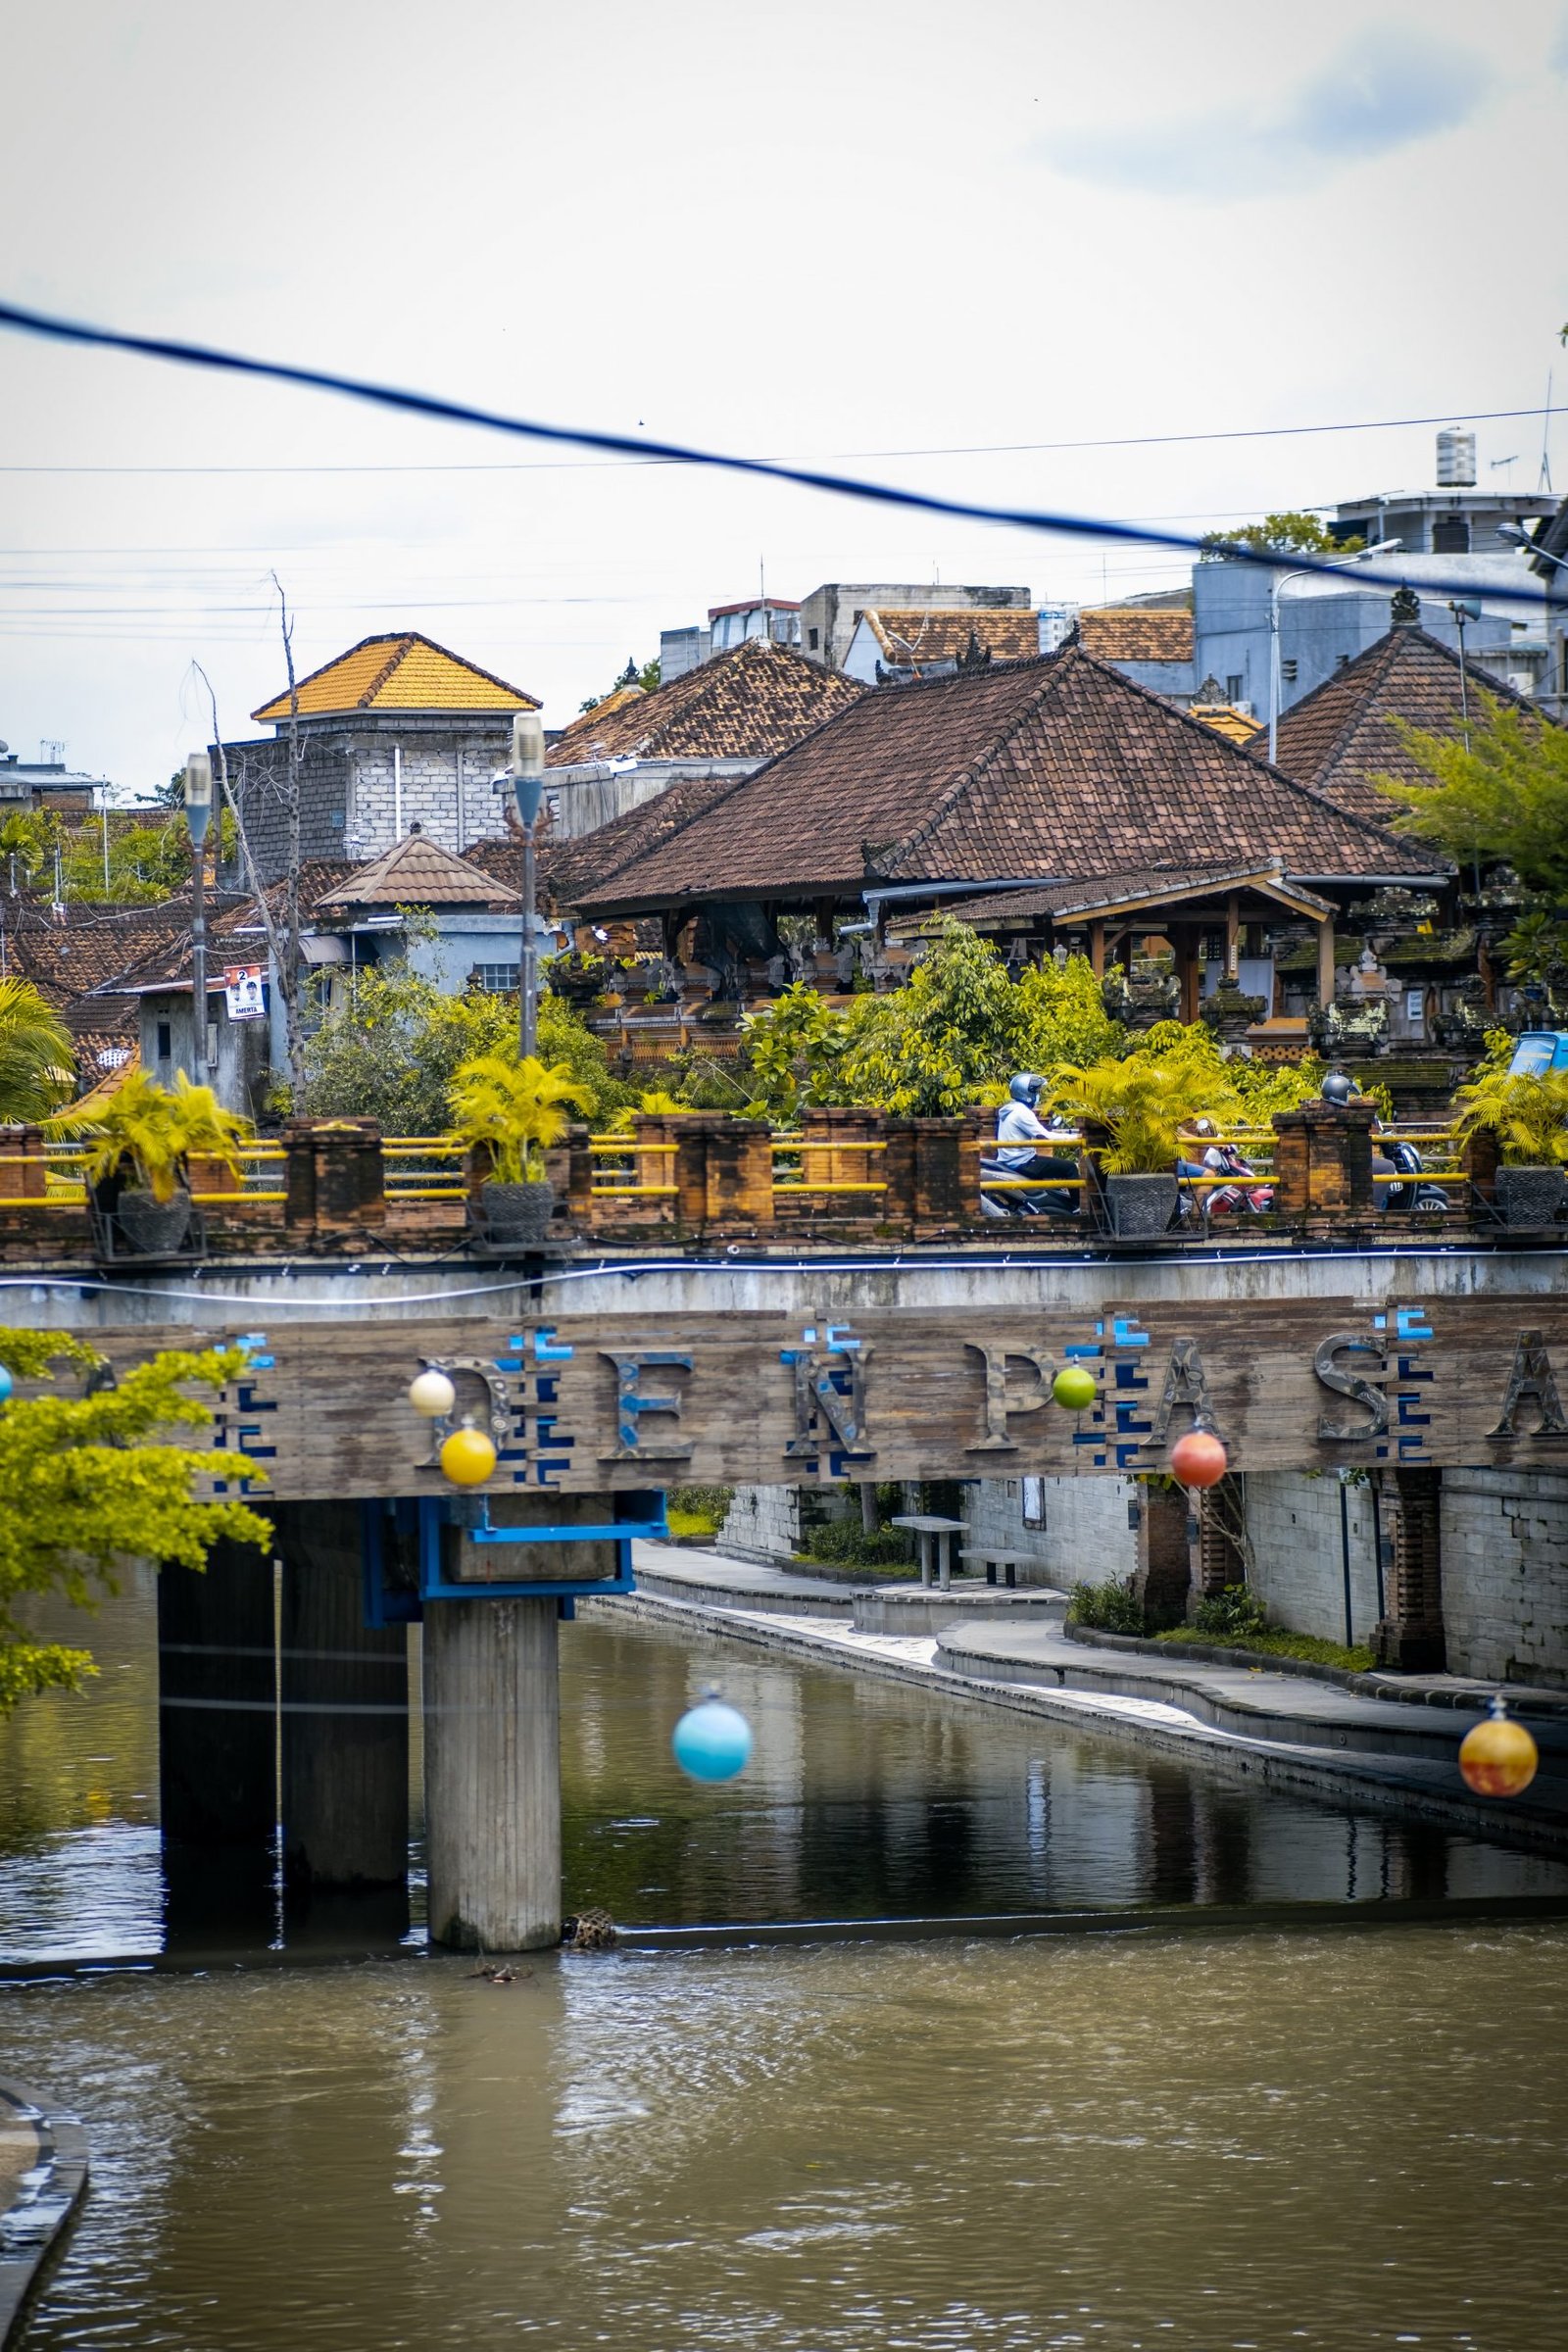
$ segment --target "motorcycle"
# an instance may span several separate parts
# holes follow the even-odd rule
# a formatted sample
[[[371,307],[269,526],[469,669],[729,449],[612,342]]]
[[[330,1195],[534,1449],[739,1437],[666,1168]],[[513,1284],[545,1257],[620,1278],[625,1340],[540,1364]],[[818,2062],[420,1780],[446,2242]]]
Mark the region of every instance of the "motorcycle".
[[[1450,1202],[1446,1190],[1434,1181],[1419,1181],[1423,1175],[1423,1163],[1418,1149],[1408,1141],[1380,1139],[1386,1155],[1387,1169],[1374,1162],[1375,1172],[1394,1173],[1412,1179],[1409,1183],[1384,1184],[1377,1187],[1380,1210],[1400,1213],[1442,1214],[1448,1210]]]
[[[1238,1180],[1208,1189],[1206,1200],[1207,1217],[1236,1214],[1266,1214],[1273,1205],[1273,1185],[1268,1179],[1260,1179],[1235,1144],[1218,1145],[1204,1159],[1213,1174],[1223,1174]]]
[[[992,1219],[1054,1217],[1076,1219],[1080,1213],[1075,1194],[1054,1190],[1039,1192],[1018,1187],[1016,1180],[1024,1172],[995,1155],[981,1154],[979,1199],[982,1214]],[[1052,1174],[1076,1174],[1076,1163],[1051,1162]]]

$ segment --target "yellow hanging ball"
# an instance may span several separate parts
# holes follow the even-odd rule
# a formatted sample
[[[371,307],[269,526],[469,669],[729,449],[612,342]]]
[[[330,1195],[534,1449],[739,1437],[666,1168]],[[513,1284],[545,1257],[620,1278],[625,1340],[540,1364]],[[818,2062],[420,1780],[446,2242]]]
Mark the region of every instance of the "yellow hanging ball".
[[[445,1476],[455,1485],[468,1487],[480,1485],[491,1477],[496,1468],[497,1451],[489,1437],[466,1422],[446,1438],[440,1449],[440,1465]]]
[[[1490,1717],[1472,1728],[1461,1743],[1458,1760],[1460,1773],[1471,1789],[1487,1796],[1505,1797],[1517,1795],[1530,1785],[1536,1774],[1540,1758],[1537,1744],[1527,1728],[1507,1716],[1504,1700],[1494,1698]]]

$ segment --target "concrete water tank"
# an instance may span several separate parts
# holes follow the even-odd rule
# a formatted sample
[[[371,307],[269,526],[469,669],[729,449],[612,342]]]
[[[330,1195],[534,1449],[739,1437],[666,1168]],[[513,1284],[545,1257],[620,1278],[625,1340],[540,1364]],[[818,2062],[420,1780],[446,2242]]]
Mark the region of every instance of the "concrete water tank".
[[[1439,487],[1473,487],[1476,483],[1476,438],[1473,432],[1458,428],[1446,428],[1437,435],[1437,483]]]

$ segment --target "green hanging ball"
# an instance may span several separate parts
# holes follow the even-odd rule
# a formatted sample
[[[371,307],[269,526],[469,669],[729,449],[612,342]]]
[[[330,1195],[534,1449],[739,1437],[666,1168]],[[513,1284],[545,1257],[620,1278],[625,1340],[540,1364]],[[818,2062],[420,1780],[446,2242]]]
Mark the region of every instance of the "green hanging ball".
[[[1053,1396],[1057,1404],[1068,1410],[1081,1411],[1093,1405],[1098,1399],[1098,1387],[1094,1376],[1080,1365],[1069,1365],[1057,1374],[1053,1385]]]

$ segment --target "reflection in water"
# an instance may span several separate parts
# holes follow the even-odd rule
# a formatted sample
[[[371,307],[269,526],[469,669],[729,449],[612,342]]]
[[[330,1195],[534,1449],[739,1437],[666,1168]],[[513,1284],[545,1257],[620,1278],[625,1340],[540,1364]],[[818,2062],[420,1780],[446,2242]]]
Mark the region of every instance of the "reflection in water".
[[[87,2116],[95,2144],[94,2190],[27,2341],[41,2352],[363,2352],[366,2345],[497,2351],[521,2341],[651,2352],[1023,2352],[1064,2344],[1173,2352],[1353,2352],[1402,2342],[1544,2352],[1568,2340],[1560,2219],[1568,2179],[1568,2079],[1554,2062],[1568,2032],[1568,1928],[1552,1926],[825,1947],[702,1955],[544,1957],[505,1991],[472,1981],[463,1960],[83,1981],[1,1992],[10,2066],[51,2083]]]
[[[1455,1836],[1441,1826],[1235,1785],[1044,1720],[782,1659],[606,1612],[563,1630],[563,1743],[565,1903],[606,1906],[620,1922],[645,1925],[1096,1911],[1150,1904],[1188,1906],[1568,1893],[1568,1866]],[[314,1899],[282,1915],[270,1864],[202,1856],[165,1871],[158,1851],[155,1650],[151,1581],[142,1581],[94,1630],[102,1675],[83,1697],[52,1694],[0,1723],[0,1960],[164,1952],[193,1961],[268,1946],[352,1953],[394,1950],[407,1926],[401,1893]],[[738,1783],[699,1788],[676,1768],[667,1743],[674,1721],[710,1682],[750,1715],[758,1734],[754,1762]]]

